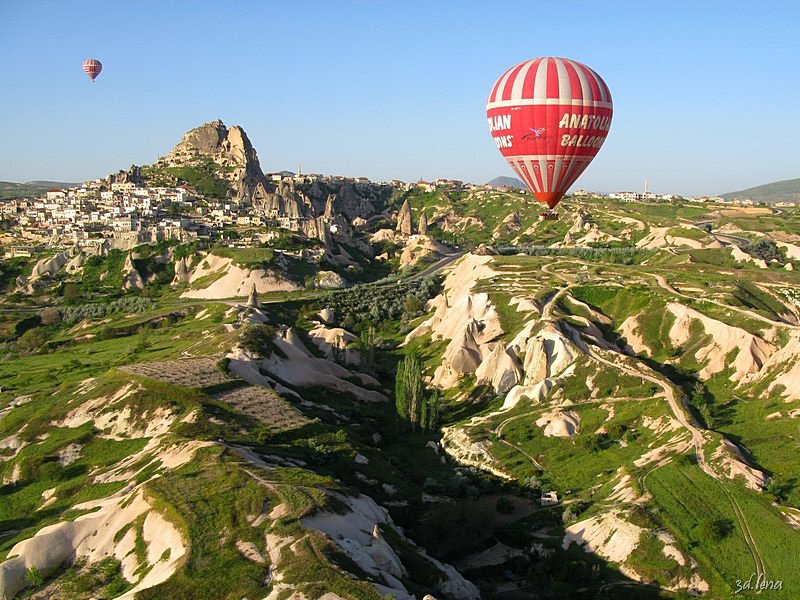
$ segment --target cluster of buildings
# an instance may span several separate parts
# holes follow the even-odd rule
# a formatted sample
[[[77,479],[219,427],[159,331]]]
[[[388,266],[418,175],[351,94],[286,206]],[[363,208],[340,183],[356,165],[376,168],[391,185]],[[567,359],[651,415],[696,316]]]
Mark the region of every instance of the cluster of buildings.
[[[250,226],[285,225],[266,213],[251,210],[235,202],[206,199],[189,186],[167,187],[142,187],[130,182],[115,182],[109,184],[107,180],[96,180],[71,189],[50,189],[42,197],[0,201],[0,218],[15,221],[14,235],[24,241],[45,242],[56,238],[65,244],[87,245],[97,240],[130,236],[142,233],[151,240],[166,239],[186,240],[211,237],[226,225]],[[376,184],[363,177],[346,177],[283,172],[266,175],[268,179],[279,185],[287,181],[297,185],[326,181],[334,183],[349,182],[357,189],[363,186],[385,185],[399,190],[420,189],[427,192],[437,191],[488,190],[511,191],[508,187],[472,184],[452,179],[440,179],[408,183],[398,180]],[[623,191],[605,195],[578,189],[575,195],[631,201],[670,201],[679,197],[670,194],[660,195],[648,191],[646,185],[643,193]],[[742,204],[753,204],[750,199],[728,200],[715,196],[687,199],[696,202],[718,202]]]
[[[97,180],[74,188],[49,190],[41,197],[0,201],[0,218],[15,221],[15,232],[24,239],[45,240],[58,237],[67,242],[79,243],[90,238],[114,237],[118,235],[154,228],[163,232],[165,238],[173,237],[176,230],[184,231],[183,237],[204,236],[225,225],[258,226],[271,225],[269,215],[258,215],[234,202],[208,200],[189,186],[167,187],[141,187],[129,182],[107,184],[106,180]],[[374,184],[365,177],[354,178],[308,174],[274,173],[266,177],[275,182],[290,180],[296,184],[310,184],[316,181],[350,182],[357,188]],[[402,190],[418,187],[426,191],[484,188],[450,179],[438,179],[432,182],[422,181],[413,184],[395,180],[383,184]]]
[[[667,202],[677,200],[684,200],[696,203],[716,203],[738,205],[754,205],[753,199],[748,198],[733,198],[729,199],[721,196],[709,196],[685,197],[673,194],[657,194],[646,190],[643,192],[621,191],[608,194],[602,194],[581,189],[572,193],[577,196],[586,196],[599,199],[604,198],[614,199],[626,202]],[[782,203],[777,206],[791,206],[795,203]]]
[[[188,187],[163,187],[142,188],[130,183],[114,183],[109,186],[100,182],[94,182],[70,189],[53,189],[46,191],[43,197],[7,200],[0,202],[0,213],[2,217],[16,222],[15,232],[22,238],[33,240],[43,240],[55,237],[78,244],[91,238],[102,238],[139,231],[149,226],[163,231],[165,237],[172,237],[175,230],[189,229],[193,221],[181,216],[181,211],[192,206],[195,197]]]

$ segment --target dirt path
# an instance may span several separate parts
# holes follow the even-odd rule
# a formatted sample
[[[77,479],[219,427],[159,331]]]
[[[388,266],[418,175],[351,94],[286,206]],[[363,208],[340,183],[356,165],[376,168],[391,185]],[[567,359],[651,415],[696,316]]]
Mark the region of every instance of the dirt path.
[[[796,329],[797,326],[781,321],[776,321],[763,316],[748,310],[732,306],[710,298],[703,298],[702,300],[720,307],[724,309],[736,312],[745,316],[768,324],[772,326],[792,329]],[[678,291],[666,281],[662,275],[653,273],[652,275],[660,287],[678,297],[690,300],[696,300],[698,299]]]
[[[552,320],[552,315],[553,309],[557,303],[575,284],[559,273],[550,271],[550,267],[558,263],[553,263],[541,266],[541,270],[554,275],[568,284],[551,297],[543,308],[542,313],[542,320]]]
[[[755,570],[757,581],[762,578],[766,578],[766,565],[754,539],[745,515],[737,501],[722,482],[718,480],[717,482],[730,502],[736,516],[742,535],[754,561],[756,572]]]
[[[534,457],[517,445],[509,441],[502,438],[502,430],[507,424],[517,419],[528,416],[538,412],[542,412],[546,408],[539,408],[539,409],[531,411],[505,419],[496,427],[494,431],[497,436],[497,441],[511,448],[524,455],[534,466],[540,470],[544,470],[544,468]]]
[[[632,376],[641,378],[654,384],[662,389],[672,414],[682,427],[690,433],[700,469],[720,485],[733,508],[743,538],[754,561],[757,575],[766,576],[766,566],[752,534],[747,518],[736,500],[728,490],[720,475],[712,469],[705,459],[704,446],[708,440],[704,432],[693,419],[685,404],[685,400],[672,382],[646,365],[637,361],[635,367],[607,359],[596,350],[586,345],[588,357],[599,363]],[[548,303],[542,312],[542,319],[551,319],[553,309],[559,298],[575,285],[574,281],[561,273],[549,270],[552,264],[542,266],[543,271],[551,273],[567,284]],[[718,301],[705,299],[709,302],[776,327],[795,328],[795,326],[782,322],[772,320],[747,310],[729,306]],[[650,274],[655,278],[659,286],[675,296],[687,299],[693,299],[678,291],[667,282],[663,276],[656,274]],[[643,493],[647,493],[646,480],[649,474],[668,463],[669,458],[659,462],[640,478]],[[505,440],[500,440],[526,455],[535,464],[539,464],[523,451]],[[515,418],[511,417],[502,423],[497,429],[502,433],[502,427]],[[636,359],[625,356],[630,361]],[[624,360],[620,354],[620,361]]]

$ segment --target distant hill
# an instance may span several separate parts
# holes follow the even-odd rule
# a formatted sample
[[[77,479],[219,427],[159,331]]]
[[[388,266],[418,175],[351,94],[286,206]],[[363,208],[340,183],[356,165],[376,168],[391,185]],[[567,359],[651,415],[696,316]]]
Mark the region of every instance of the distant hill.
[[[523,182],[516,178],[512,177],[500,176],[502,177],[497,177],[487,182],[486,186],[487,185],[498,187],[501,186],[506,186],[521,189],[527,189],[526,185]]]
[[[786,201],[800,201],[800,178],[774,182],[738,191],[722,194],[722,197],[728,199],[744,199],[748,198],[755,202],[772,203]]]
[[[78,184],[65,182],[43,181],[31,181],[23,183],[9,182],[0,181],[0,198],[4,199],[25,197],[30,196],[37,196],[48,189],[59,188],[59,189],[76,186]]]

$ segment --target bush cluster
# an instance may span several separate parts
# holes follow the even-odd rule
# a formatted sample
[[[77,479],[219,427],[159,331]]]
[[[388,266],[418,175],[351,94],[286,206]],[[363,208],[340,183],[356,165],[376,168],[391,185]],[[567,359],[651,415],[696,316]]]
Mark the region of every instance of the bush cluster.
[[[441,277],[436,274],[416,280],[399,282],[394,285],[359,285],[344,290],[340,290],[323,295],[320,300],[322,306],[333,310],[337,325],[351,331],[359,331],[386,321],[413,319],[421,313],[427,300],[438,294],[441,288]]]
[[[757,241],[741,246],[741,249],[757,259],[761,259],[768,263],[774,260],[780,263],[784,263],[786,259],[780,247],[772,239],[766,238],[762,238]]]
[[[61,308],[62,318],[65,323],[75,323],[85,319],[92,319],[103,318],[110,315],[118,313],[138,313],[147,312],[155,307],[155,302],[149,298],[132,296],[118,299],[110,302],[95,304],[88,304],[76,306],[66,306]]]
[[[523,253],[532,256],[568,256],[590,261],[603,261],[618,264],[635,264],[653,256],[658,251],[638,248],[633,246],[615,247],[616,246],[586,248],[572,247],[552,248],[547,246],[501,246],[497,248],[497,252],[502,255],[512,255]]]
[[[269,358],[274,352],[282,358],[286,358],[285,354],[275,343],[275,338],[276,332],[273,326],[265,324],[251,324],[244,328],[240,336],[239,344],[244,349],[256,356],[262,358]]]

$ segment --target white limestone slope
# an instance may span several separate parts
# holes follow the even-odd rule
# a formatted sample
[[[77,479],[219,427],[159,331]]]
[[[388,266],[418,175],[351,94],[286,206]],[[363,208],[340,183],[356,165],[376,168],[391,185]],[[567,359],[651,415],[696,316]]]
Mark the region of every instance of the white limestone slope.
[[[472,288],[478,280],[490,278],[497,274],[488,264],[491,260],[490,256],[467,255],[456,263],[445,280],[443,292],[428,303],[428,309],[434,309],[434,314],[406,336],[405,344],[417,337],[429,334],[433,340],[450,340],[441,364],[434,373],[432,384],[446,388],[452,387],[466,374],[474,373],[485,359],[491,355],[495,346],[489,344],[503,333],[498,314],[486,293],[471,293]],[[496,362],[501,357],[496,355],[491,359]],[[481,375],[486,376],[486,368]]]
[[[243,268],[232,263],[232,259],[212,254],[208,254],[189,275],[188,281],[190,288],[181,295],[182,298],[202,299],[222,299],[247,296],[255,284],[256,292],[260,294],[273,291],[290,291],[299,289],[296,284],[273,273],[260,269]],[[198,280],[209,275],[215,275],[219,277],[205,287],[198,287]]]
[[[789,334],[789,339],[784,345],[768,356],[764,362],[761,370],[746,376],[741,380],[740,384],[758,383],[764,381],[769,383],[763,395],[779,394],[787,402],[800,400],[800,329],[792,329]]]
[[[624,562],[637,547],[642,530],[641,528],[623,519],[619,511],[605,512],[585,520],[577,522],[567,527],[562,545],[564,549],[568,548],[573,542],[583,546],[585,550],[590,551],[603,557],[610,561],[619,563]]]
[[[387,401],[387,397],[380,392],[367,389],[348,380],[357,377],[363,385],[378,387],[380,382],[367,375],[353,372],[338,364],[326,359],[316,357],[309,351],[293,329],[290,328],[275,336],[274,341],[278,351],[273,351],[268,358],[255,358],[239,347],[235,348],[227,355],[230,360],[229,369],[235,375],[252,384],[259,385],[268,385],[281,393],[278,382],[269,375],[290,385],[301,387],[318,386],[325,387],[349,394],[362,401],[375,402]]]
[[[675,316],[675,320],[669,332],[670,342],[678,348],[693,339],[691,328],[693,322],[698,322],[702,327],[705,334],[711,337],[711,341],[696,352],[697,361],[705,363],[705,367],[699,372],[700,378],[707,379],[729,367],[734,368],[729,380],[737,382],[749,374],[756,373],[761,370],[767,359],[777,349],[774,345],[757,336],[742,329],[712,318],[694,309],[679,303],[672,302],[667,305],[667,310]],[[731,364],[726,364],[726,355],[736,351],[736,356]]]
[[[140,487],[125,490],[108,498],[88,502],[74,506],[76,510],[95,509],[95,511],[78,517],[73,521],[63,521],[43,528],[32,537],[16,544],[9,553],[9,558],[0,565],[0,598],[12,598],[27,585],[26,573],[34,567],[44,576],[54,573],[62,564],[85,558],[90,564],[112,557],[122,562],[122,575],[136,586],[120,598],[133,598],[136,592],[164,582],[175,572],[187,550],[179,530],[168,520],[151,506]],[[116,542],[117,533],[129,526],[143,514],[145,518],[141,534],[147,548],[145,564],[139,563],[133,550],[137,533],[131,529]]]
[[[651,228],[647,235],[636,243],[637,247],[645,249],[655,249],[667,247],[671,247],[684,246],[695,249],[712,248],[721,248],[722,244],[714,238],[705,242],[701,240],[679,236],[670,235],[668,232],[674,227],[655,227]],[[691,227],[687,223],[684,227]]]

